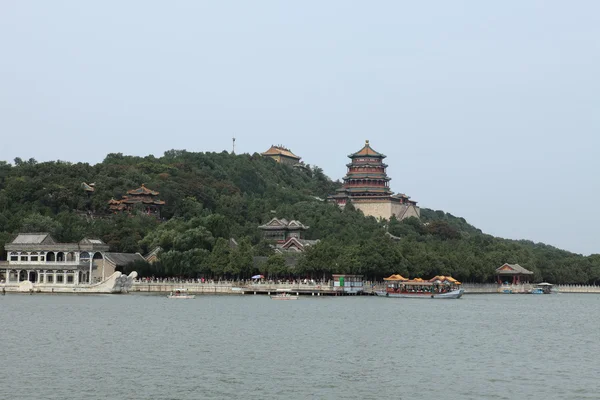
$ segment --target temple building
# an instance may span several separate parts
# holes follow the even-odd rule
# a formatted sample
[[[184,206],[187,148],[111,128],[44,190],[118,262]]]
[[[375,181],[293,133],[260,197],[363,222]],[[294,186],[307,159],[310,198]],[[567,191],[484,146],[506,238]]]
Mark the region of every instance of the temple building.
[[[108,203],[110,211],[114,213],[123,212],[132,212],[138,204],[141,210],[147,214],[156,216],[160,218],[161,216],[161,209],[165,202],[158,199],[159,192],[146,188],[143,183],[140,188],[129,190],[126,195],[119,200],[111,199]]]
[[[270,158],[276,161],[276,162],[292,166],[302,165],[300,162],[301,158],[292,153],[291,150],[280,145],[278,146],[272,145],[271,148],[261,154],[262,156]]]
[[[404,194],[394,194],[391,190],[389,184],[390,179],[386,172],[387,165],[382,161],[387,157],[371,148],[368,139],[363,148],[357,152],[348,156],[352,160],[347,166],[347,174],[343,179],[344,183],[342,188],[337,190],[336,194],[329,196],[327,201],[334,202],[342,207],[351,202],[355,208],[362,211],[365,215],[388,220],[394,215],[399,221],[412,216],[420,218],[420,210],[417,203]]]
[[[285,219],[280,219],[274,218],[266,224],[259,226],[259,229],[263,231],[263,235],[264,239],[274,242],[275,251],[282,253],[287,252],[303,252],[306,247],[313,245],[319,242],[318,240],[311,240],[303,239],[303,233],[310,228],[304,225],[300,222],[295,220],[289,221]]]
[[[84,239],[77,243],[58,243],[47,233],[21,233],[11,242],[6,244],[7,260],[0,268],[0,279],[7,284],[28,281],[34,284],[65,284],[69,285],[90,284],[103,280],[115,272],[114,267],[111,263],[106,261],[105,255],[110,247],[99,239]]]

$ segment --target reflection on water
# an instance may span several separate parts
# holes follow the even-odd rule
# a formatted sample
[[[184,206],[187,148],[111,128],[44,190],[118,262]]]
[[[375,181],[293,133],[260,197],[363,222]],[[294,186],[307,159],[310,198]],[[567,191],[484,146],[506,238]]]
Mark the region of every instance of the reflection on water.
[[[199,296],[192,300],[169,300],[162,296],[133,295],[119,296],[8,295],[0,297],[1,332],[0,369],[2,398],[19,399],[200,399],[246,398],[253,399],[303,399],[310,398],[379,399],[383,396],[398,399],[458,398],[462,399],[573,398],[598,398],[598,345],[600,295],[468,295],[459,300],[393,299],[370,297],[301,297],[298,301],[286,302],[271,301],[267,296]]]

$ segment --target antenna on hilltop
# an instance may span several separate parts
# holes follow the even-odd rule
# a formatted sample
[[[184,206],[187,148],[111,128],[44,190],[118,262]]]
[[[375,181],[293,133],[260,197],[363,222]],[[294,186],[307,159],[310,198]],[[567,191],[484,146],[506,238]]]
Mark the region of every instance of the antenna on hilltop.
[[[232,138],[233,144],[232,154],[235,154],[235,144],[236,138],[234,137]]]

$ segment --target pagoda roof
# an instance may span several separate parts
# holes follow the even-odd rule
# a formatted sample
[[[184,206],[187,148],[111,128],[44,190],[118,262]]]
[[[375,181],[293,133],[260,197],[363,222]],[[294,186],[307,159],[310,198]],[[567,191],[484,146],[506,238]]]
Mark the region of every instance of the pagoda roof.
[[[329,194],[328,199],[332,199],[337,198],[341,199],[343,198],[347,198],[349,197],[347,193],[346,193],[344,189],[338,189],[336,194],[330,195]]]
[[[386,156],[376,151],[370,147],[369,140],[366,140],[365,144],[363,148],[357,152],[348,156],[349,157],[351,158],[365,156],[370,156],[382,158],[385,158]]]
[[[369,173],[349,173],[343,178],[344,180],[351,179],[359,179],[372,178],[378,180],[386,180],[388,181],[392,179],[386,176],[388,175],[381,173],[367,172]]]
[[[295,159],[300,160],[301,158],[293,153],[288,149],[282,146],[278,146],[272,145],[271,148],[261,154],[261,155],[266,156],[274,156],[278,155]]]
[[[358,167],[356,166],[365,167],[382,167],[387,169],[388,165],[382,162],[372,162],[367,161],[363,162],[351,162],[345,165],[348,167]]]
[[[346,192],[347,191],[354,192],[368,192],[366,191],[380,192],[384,191],[385,192],[391,192],[391,190],[387,187],[383,187],[363,186],[354,186],[352,187],[345,187]]]
[[[154,191],[150,189],[146,188],[144,184],[142,184],[139,188],[131,190],[128,191],[127,194],[132,195],[147,195],[156,196],[160,193],[158,191]]]

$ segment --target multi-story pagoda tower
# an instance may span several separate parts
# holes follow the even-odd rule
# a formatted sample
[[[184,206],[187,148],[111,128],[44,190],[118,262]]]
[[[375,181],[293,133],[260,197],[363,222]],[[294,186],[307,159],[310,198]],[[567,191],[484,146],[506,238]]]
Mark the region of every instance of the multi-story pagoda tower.
[[[400,220],[411,216],[420,217],[420,212],[417,203],[404,194],[394,195],[389,186],[390,179],[386,171],[387,165],[382,161],[387,157],[371,148],[368,139],[364,147],[359,151],[348,156],[352,161],[347,165],[348,169],[346,176],[343,178],[344,184],[342,188],[337,190],[336,194],[328,197],[328,201],[334,202],[343,208],[349,201],[365,214],[379,218],[389,219],[394,215]]]

